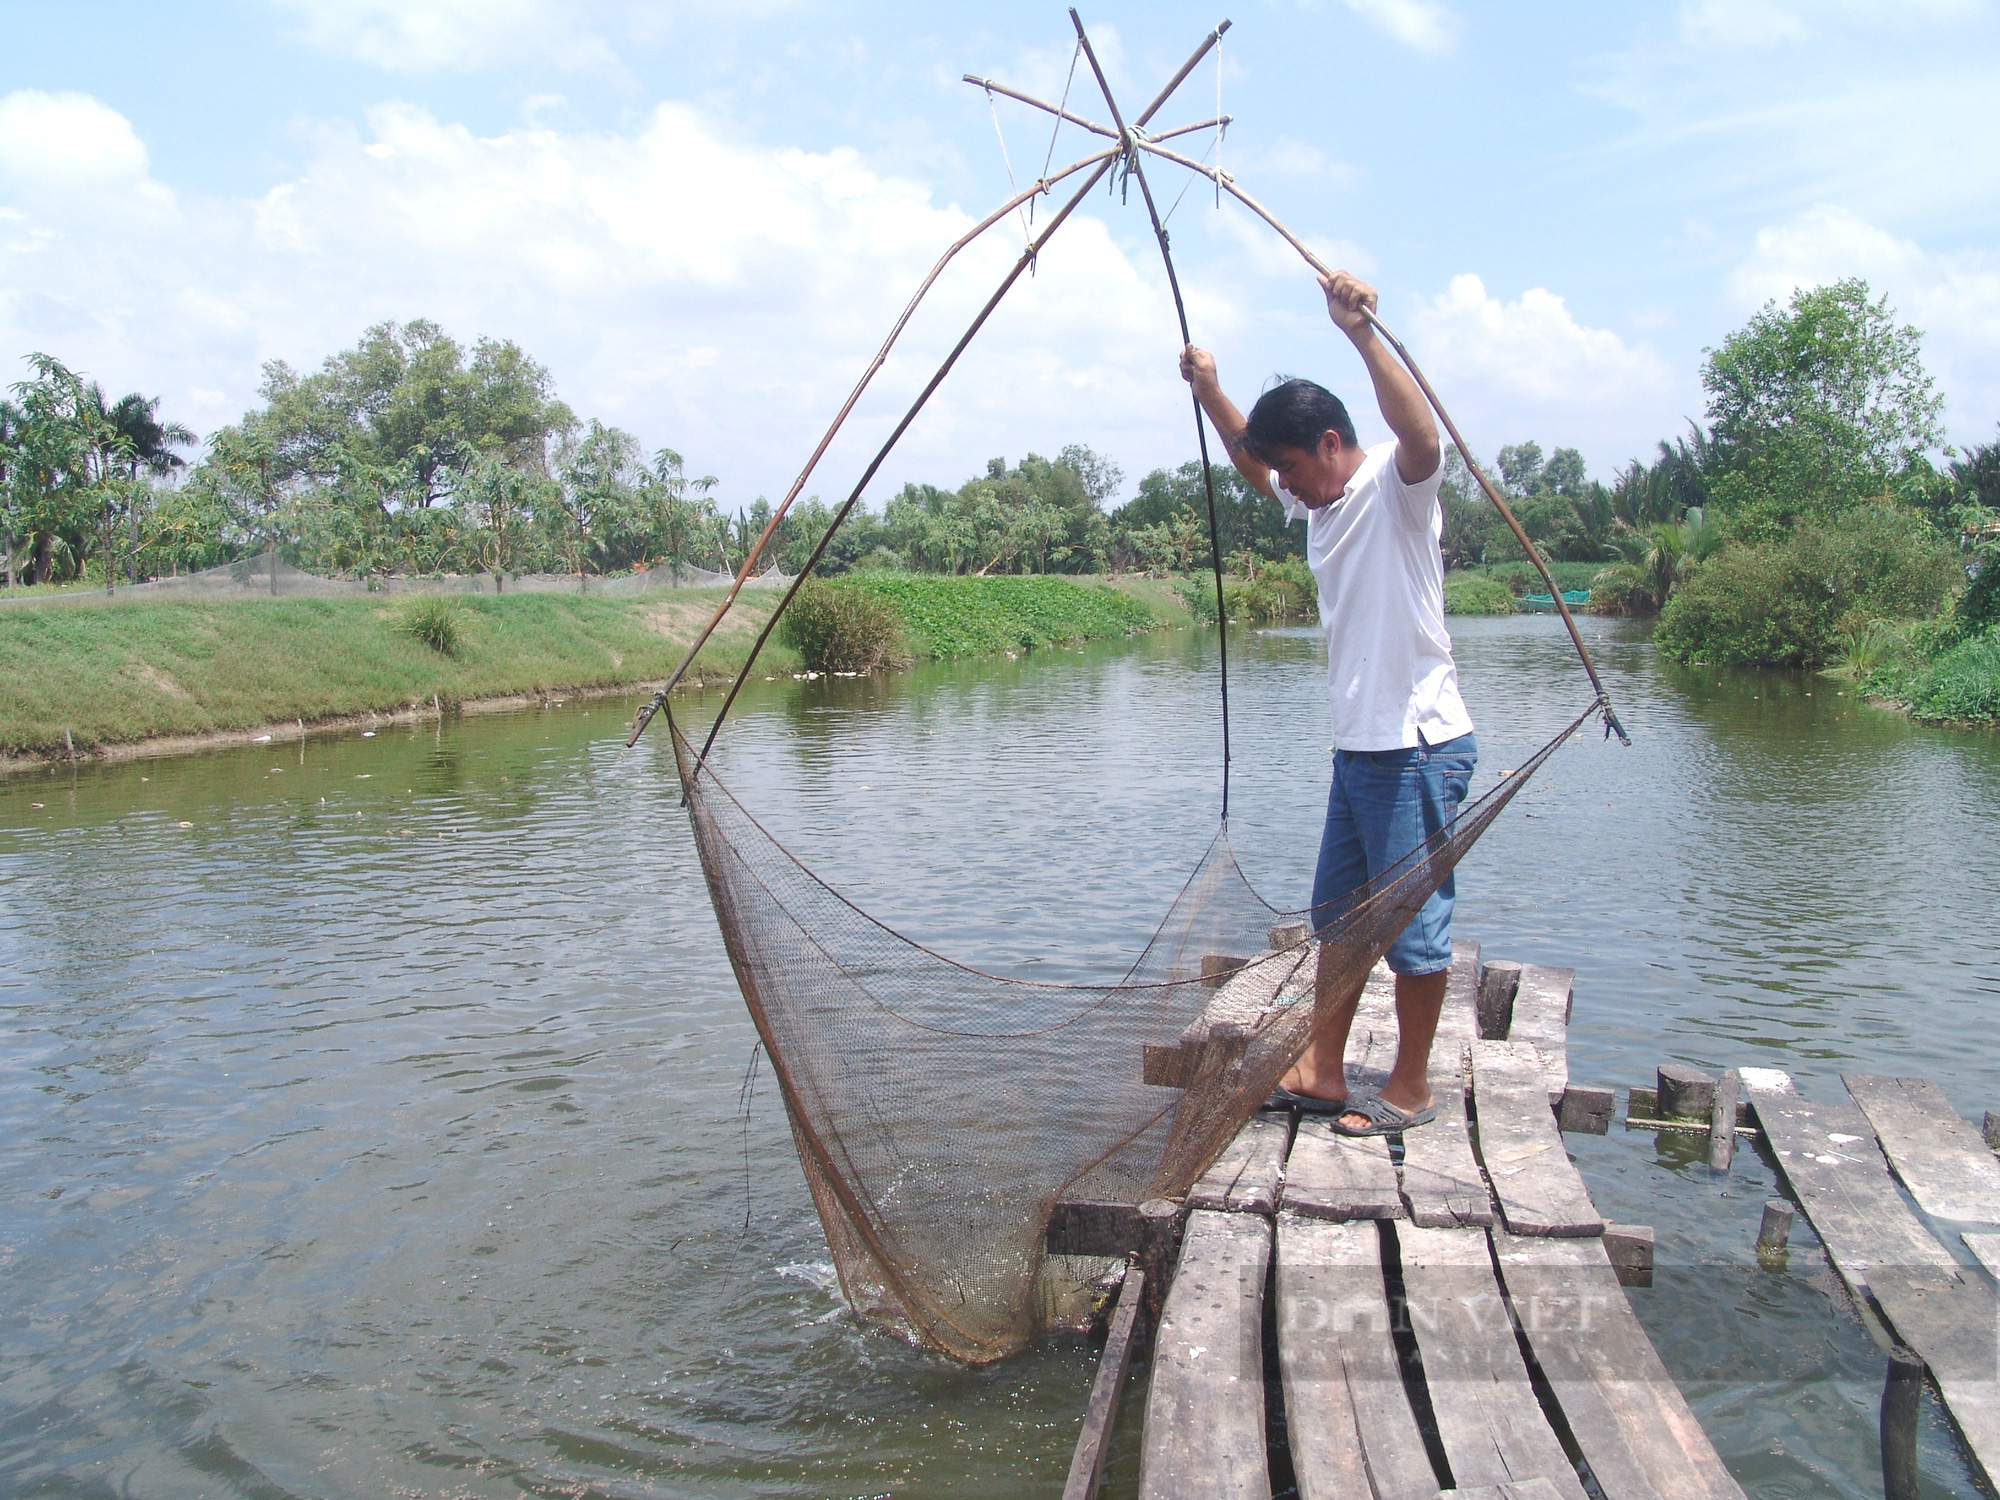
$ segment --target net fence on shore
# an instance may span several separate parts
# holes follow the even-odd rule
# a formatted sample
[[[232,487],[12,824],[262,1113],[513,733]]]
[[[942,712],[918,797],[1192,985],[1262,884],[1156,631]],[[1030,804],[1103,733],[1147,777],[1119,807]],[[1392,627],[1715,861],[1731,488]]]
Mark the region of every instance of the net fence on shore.
[[[266,554],[183,575],[131,584],[119,583],[109,595],[102,588],[80,588],[61,592],[12,594],[0,587],[0,605],[26,607],[165,599],[340,598],[526,593],[562,593],[609,597],[635,596],[659,591],[728,588],[734,575],[681,564],[663,564],[644,570],[605,575],[484,573],[430,577],[335,578],[309,573]],[[745,581],[745,588],[772,589],[787,587],[793,580],[775,565]]]

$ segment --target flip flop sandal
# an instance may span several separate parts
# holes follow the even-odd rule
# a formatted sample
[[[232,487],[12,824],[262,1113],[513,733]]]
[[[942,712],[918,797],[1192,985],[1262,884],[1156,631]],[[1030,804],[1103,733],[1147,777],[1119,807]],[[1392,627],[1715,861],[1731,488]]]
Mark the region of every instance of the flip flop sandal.
[[[1374,1094],[1351,1102],[1344,1112],[1362,1115],[1371,1123],[1360,1128],[1346,1126],[1338,1116],[1332,1121],[1332,1129],[1338,1134],[1353,1138],[1394,1135],[1435,1120],[1435,1105],[1413,1112],[1407,1112]]]
[[[1287,1109],[1299,1109],[1302,1113],[1337,1116],[1347,1111],[1350,1107],[1347,1099],[1331,1100],[1300,1094],[1280,1086],[1274,1089],[1262,1108],[1266,1110]]]

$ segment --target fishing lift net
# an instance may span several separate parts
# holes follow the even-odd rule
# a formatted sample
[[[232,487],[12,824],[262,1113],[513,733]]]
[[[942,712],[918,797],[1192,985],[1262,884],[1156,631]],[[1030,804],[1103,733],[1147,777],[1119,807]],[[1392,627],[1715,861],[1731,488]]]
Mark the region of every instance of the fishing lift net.
[[[736,690],[698,746],[675,716],[668,683],[640,715],[632,740],[663,710],[699,857],[733,970],[778,1080],[793,1136],[846,1298],[859,1314],[964,1362],[987,1362],[1017,1350],[1037,1330],[1037,1288],[1050,1216],[1060,1199],[1132,1204],[1184,1194],[1265,1101],[1325,1016],[1356,1003],[1375,963],[1536,769],[1594,713],[1616,728],[1605,694],[1491,790],[1341,905],[1318,931],[1260,897],[1240,869],[1227,837],[1227,641],[1223,640],[1223,819],[1212,841],[1131,970],[1103,985],[1037,983],[980,972],[896,933],[818,877],[768,832],[706,761]],[[888,451],[1021,271],[1088,188],[1117,166],[1145,187],[1139,152],[1170,155],[1140,128],[1220,35],[1219,27],[1131,129],[1120,123],[1111,149],[1041,181],[946,253],[1075,170],[1097,168],[1042,232],[883,447],[835,519],[844,519]],[[903,325],[900,321],[840,414],[849,411]],[[830,431],[784,504],[796,495],[831,437]],[[1096,64],[1079,22],[1079,55]],[[1251,202],[1218,171],[1217,185]]]

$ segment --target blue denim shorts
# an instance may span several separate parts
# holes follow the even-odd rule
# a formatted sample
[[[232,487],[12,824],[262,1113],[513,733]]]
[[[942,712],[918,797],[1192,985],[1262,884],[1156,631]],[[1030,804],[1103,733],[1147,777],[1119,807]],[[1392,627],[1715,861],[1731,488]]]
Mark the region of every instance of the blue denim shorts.
[[[1326,822],[1313,885],[1313,920],[1316,931],[1338,919],[1350,900],[1430,836],[1452,822],[1467,795],[1477,758],[1475,736],[1469,733],[1438,745],[1372,752],[1336,751]],[[1451,966],[1450,922],[1455,896],[1455,881],[1449,874],[1389,949],[1386,962],[1395,974],[1414,976],[1439,972]]]

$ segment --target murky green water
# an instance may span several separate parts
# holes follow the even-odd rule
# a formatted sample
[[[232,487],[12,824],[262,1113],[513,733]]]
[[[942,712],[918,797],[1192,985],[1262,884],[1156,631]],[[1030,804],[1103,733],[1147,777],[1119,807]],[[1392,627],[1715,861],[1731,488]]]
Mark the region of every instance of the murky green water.
[[[843,1311],[767,1073],[744,1090],[752,1036],[725,963],[659,736],[630,754],[618,743],[628,705],[605,702],[0,784],[0,1492],[37,1495],[1017,1495],[1058,1492],[1094,1362],[1084,1342],[1057,1338],[998,1368],[967,1372],[859,1329]],[[1932,1076],[1967,1114],[2000,1104],[1993,1007],[2000,998],[2000,736],[1920,729],[1859,705],[1827,678],[1669,670],[1630,626],[1589,627],[1638,744],[1573,743],[1481,844],[1461,878],[1460,931],[1501,955],[1577,967],[1571,1072],[1581,1081],[1644,1082],[1662,1059],[1788,1067],[1808,1094],[1831,1095],[1843,1067]],[[717,761],[724,776],[794,849],[892,925],[979,965],[1050,978],[1122,971],[1214,830],[1216,755],[1213,638],[1186,633],[1088,650],[919,670],[889,680],[759,684]],[[1804,1229],[1785,1275],[1757,1271],[1750,1248],[1771,1172],[1750,1152],[1718,1183],[1675,1140],[1618,1132],[1570,1141],[1605,1212],[1658,1227],[1662,1278],[1634,1301],[1733,1471],[1756,1497],[1880,1494],[1873,1424],[1881,1358],[1835,1301]],[[1247,638],[1234,655],[1237,775],[1231,829],[1247,869],[1283,905],[1303,900],[1325,792],[1326,752],[1318,642],[1310,631]],[[1458,637],[1487,783],[1582,705],[1584,687],[1553,621],[1462,622]],[[1934,1411],[1923,1439],[1926,1485],[1971,1494],[1967,1469]],[[1125,1443],[1112,1484],[1129,1492],[1135,1455]]]

